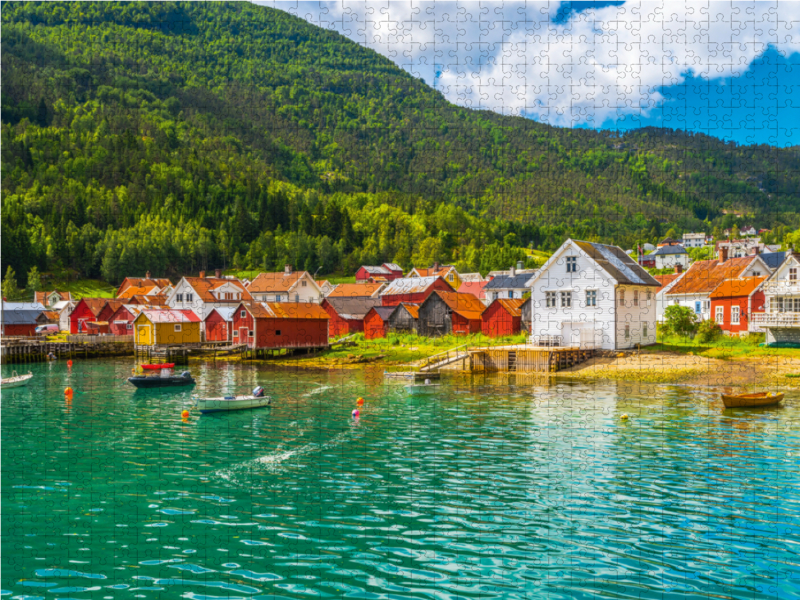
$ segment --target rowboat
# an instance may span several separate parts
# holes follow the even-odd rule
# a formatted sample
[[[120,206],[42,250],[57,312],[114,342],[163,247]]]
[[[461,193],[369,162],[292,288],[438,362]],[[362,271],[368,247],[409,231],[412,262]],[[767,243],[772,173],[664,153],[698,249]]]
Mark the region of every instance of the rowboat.
[[[27,374],[19,375],[13,370],[11,378],[3,378],[0,383],[0,389],[9,389],[18,387],[25,386],[34,375],[29,371]]]
[[[774,405],[780,403],[784,397],[784,393],[760,392],[761,393],[730,395],[721,394],[722,400],[726,408],[754,407]]]
[[[181,375],[165,375],[163,371],[161,375],[151,375],[147,376],[141,375],[135,375],[128,378],[128,382],[138,388],[146,388],[169,387],[195,385],[196,382],[188,371],[184,371]]]
[[[259,408],[269,406],[272,400],[270,396],[241,395],[243,396],[230,396],[211,398],[203,398],[195,397],[195,404],[199,411],[203,414],[226,411],[242,410]]]
[[[152,370],[171,369],[175,366],[175,363],[162,363],[160,364],[145,364],[141,365],[142,369],[148,370]]]

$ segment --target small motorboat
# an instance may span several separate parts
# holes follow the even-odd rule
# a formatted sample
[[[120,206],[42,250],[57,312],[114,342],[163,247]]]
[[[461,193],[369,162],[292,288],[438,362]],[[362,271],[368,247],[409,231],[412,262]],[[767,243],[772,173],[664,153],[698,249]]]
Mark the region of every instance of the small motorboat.
[[[14,370],[11,377],[2,379],[0,383],[0,389],[8,389],[25,386],[34,375],[29,371],[27,374],[19,375]]]
[[[259,386],[253,390],[252,395],[231,396],[204,398],[194,397],[196,408],[203,414],[226,411],[242,410],[259,408],[271,405],[272,398],[264,394],[263,388]]]
[[[140,367],[145,370],[153,370],[172,369],[175,365],[175,363],[163,363],[159,364],[144,364]]]
[[[722,400],[726,408],[756,407],[774,405],[780,403],[784,397],[784,393],[760,392],[761,393],[730,395],[721,394]]]
[[[145,388],[171,387],[195,385],[196,382],[188,371],[184,371],[181,375],[172,375],[166,370],[158,375],[135,375],[128,378],[128,382],[140,389]]]

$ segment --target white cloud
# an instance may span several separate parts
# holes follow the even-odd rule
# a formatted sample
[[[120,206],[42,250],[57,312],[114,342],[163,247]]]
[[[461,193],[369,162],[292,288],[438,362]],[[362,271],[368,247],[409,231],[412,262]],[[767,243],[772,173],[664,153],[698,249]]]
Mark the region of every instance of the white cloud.
[[[335,30],[393,60],[404,69],[434,85],[453,103],[510,114],[523,114],[554,125],[599,124],[623,115],[650,112],[664,102],[659,87],[682,84],[688,72],[708,80],[739,75],[770,46],[787,55],[800,50],[800,3],[722,2],[636,2],[573,13],[565,22],[553,23],[559,2],[531,2],[499,5],[483,2],[341,1],[337,2],[268,3],[325,28]]]

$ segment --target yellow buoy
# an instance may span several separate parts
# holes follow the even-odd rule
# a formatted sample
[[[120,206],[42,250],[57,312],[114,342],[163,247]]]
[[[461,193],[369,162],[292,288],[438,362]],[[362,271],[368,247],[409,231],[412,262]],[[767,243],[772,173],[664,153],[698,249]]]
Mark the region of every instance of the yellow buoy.
[[[190,414],[188,410],[183,410],[181,414],[182,417],[184,418],[188,418]]]
[[[629,418],[627,414],[622,414],[621,417],[622,420],[627,420]]]

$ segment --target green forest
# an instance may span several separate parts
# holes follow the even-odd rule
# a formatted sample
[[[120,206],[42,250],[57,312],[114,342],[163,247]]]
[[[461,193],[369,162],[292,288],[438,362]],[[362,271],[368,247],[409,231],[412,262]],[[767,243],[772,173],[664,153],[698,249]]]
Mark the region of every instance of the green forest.
[[[321,274],[354,272],[358,265],[392,261],[406,266],[453,262],[460,270],[486,272],[525,258],[524,248],[552,250],[569,237],[613,243],[626,247],[656,240],[670,229],[678,232],[744,225],[800,227],[800,155],[796,149],[736,145],[703,135],[649,128],[629,133],[556,128],[527,119],[461,108],[377,53],[279,10],[245,3],[96,3],[22,2],[2,4],[2,271],[12,268],[23,281],[32,268],[48,275],[101,279],[111,283],[146,272],[173,277],[215,267],[275,270],[287,264]]]

